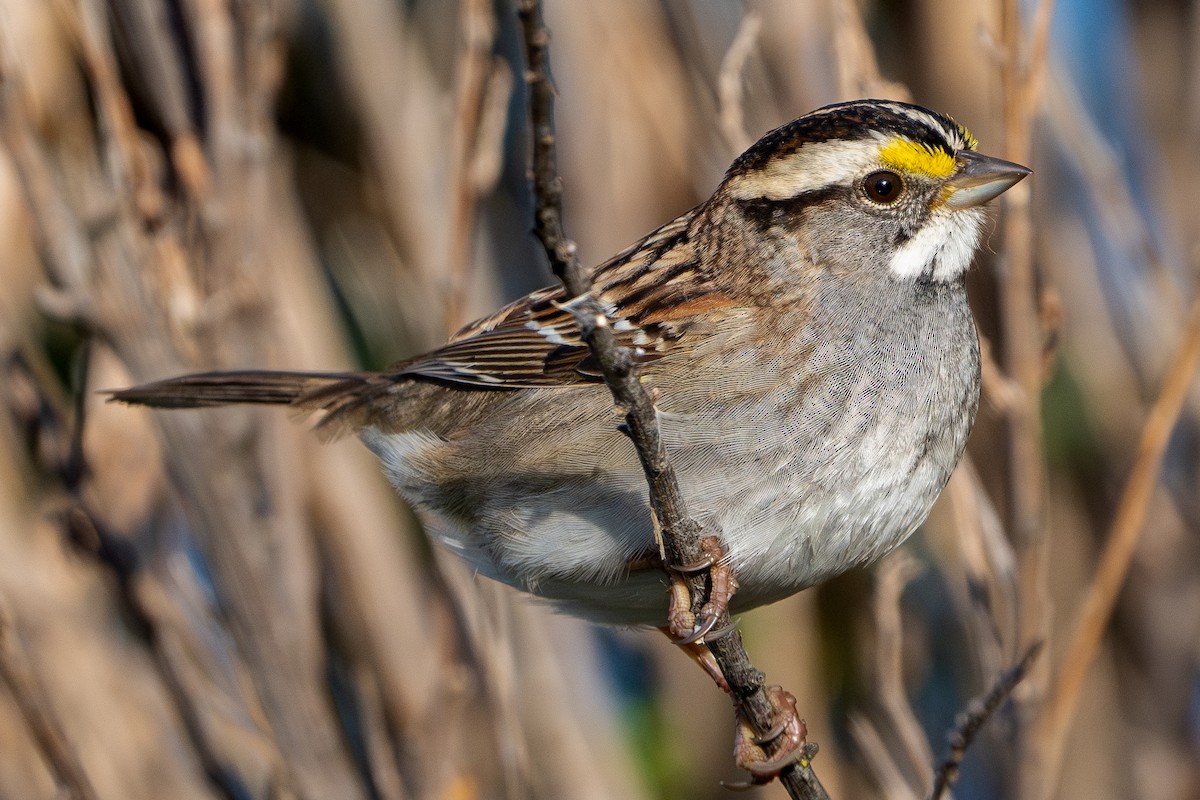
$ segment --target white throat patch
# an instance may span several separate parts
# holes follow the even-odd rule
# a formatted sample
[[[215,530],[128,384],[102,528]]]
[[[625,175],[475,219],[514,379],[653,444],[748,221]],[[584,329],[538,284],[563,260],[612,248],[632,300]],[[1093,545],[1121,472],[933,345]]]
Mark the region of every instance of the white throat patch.
[[[926,223],[914,236],[897,249],[888,267],[898,277],[911,279],[926,274],[939,281],[947,281],[957,278],[968,269],[980,240],[985,213],[981,208],[955,210],[943,206],[933,211]]]

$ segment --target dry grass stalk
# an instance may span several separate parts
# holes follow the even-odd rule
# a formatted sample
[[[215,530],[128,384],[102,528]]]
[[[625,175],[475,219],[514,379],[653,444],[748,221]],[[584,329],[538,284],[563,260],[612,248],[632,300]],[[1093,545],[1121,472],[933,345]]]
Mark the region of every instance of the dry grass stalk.
[[[6,684],[17,704],[28,728],[52,772],[59,791],[70,800],[95,800],[97,796],[79,760],[74,748],[68,741],[61,725],[57,719],[18,640],[12,611],[5,599],[0,596],[0,681]]]
[[[445,294],[447,301],[446,318],[448,336],[468,321],[464,316],[468,276],[473,253],[475,210],[479,195],[487,188],[476,183],[474,166],[477,160],[487,87],[493,67],[492,56],[496,26],[491,3],[486,0],[462,0],[459,11],[462,42],[456,66],[455,108],[450,134],[450,173],[448,178],[450,207],[447,214],[450,221],[446,228],[445,262],[441,273],[447,276]]]
[[[762,24],[761,16],[750,10],[742,19],[737,32],[722,61],[717,83],[720,131],[730,154],[739,154],[749,147],[754,141],[745,129],[742,82],[745,64],[754,51]]]
[[[901,609],[901,597],[908,584],[920,574],[921,566],[905,551],[898,551],[887,558],[878,568],[873,606],[876,631],[876,694],[894,738],[893,748],[903,757],[903,768],[912,780],[925,778],[933,758],[932,750],[907,696],[904,681],[905,674]],[[920,794],[925,787],[914,787],[914,794]]]
[[[1200,367],[1200,300],[1193,304],[1180,345],[1166,372],[1163,386],[1144,424],[1136,457],[1119,501],[1095,575],[1089,587],[1043,707],[1029,735],[1039,755],[1039,771],[1045,797],[1050,795],[1056,782],[1069,725],[1075,713],[1088,671],[1096,657],[1100,643],[1129,570],[1135,550],[1145,525],[1147,513],[1168,443]]]

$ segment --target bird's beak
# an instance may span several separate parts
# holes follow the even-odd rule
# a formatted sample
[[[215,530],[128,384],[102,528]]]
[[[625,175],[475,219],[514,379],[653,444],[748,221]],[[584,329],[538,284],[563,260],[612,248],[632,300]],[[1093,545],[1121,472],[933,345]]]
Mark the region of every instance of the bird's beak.
[[[946,184],[945,205],[957,209],[966,209],[980,206],[1004,192],[1032,172],[1028,167],[968,150],[958,152],[956,157],[959,167],[957,173]]]

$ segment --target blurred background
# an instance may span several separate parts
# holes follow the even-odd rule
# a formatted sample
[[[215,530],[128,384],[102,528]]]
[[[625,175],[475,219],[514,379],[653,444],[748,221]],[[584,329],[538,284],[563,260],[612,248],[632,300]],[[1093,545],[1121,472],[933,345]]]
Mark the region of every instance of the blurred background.
[[[719,798],[734,779],[731,705],[702,672],[657,633],[595,628],[478,577],[427,540],[357,442],[326,443],[277,409],[163,413],[106,405],[96,390],[212,367],[376,368],[435,345],[461,324],[552,280],[531,231],[521,47],[512,0],[0,0],[0,789],[0,798]],[[885,562],[742,618],[753,662],[795,694],[820,753],[813,765],[834,798],[924,798],[956,717],[1037,640],[1046,643],[1030,674],[967,752],[957,798],[1200,798],[1200,496],[1195,289],[1200,185],[1200,5],[1182,0],[913,0],[728,0],[547,0],[568,233],[594,265],[708,196],[735,155],[765,131],[822,104],[863,96],[905,98],[951,114],[977,134],[983,151],[1032,165],[1035,175],[1005,195],[969,283],[988,359],[979,421],[964,462],[923,530]]]

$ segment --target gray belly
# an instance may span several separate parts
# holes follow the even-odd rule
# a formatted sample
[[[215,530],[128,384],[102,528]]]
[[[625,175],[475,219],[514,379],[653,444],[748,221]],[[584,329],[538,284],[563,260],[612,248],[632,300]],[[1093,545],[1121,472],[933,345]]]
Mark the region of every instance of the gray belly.
[[[740,606],[749,607],[776,600],[854,567],[874,561],[902,542],[924,520],[961,456],[976,413],[979,387],[978,338],[960,286],[933,286],[920,302],[879,309],[866,316],[849,312],[807,332],[808,366],[793,378],[787,391],[740,418],[749,423],[724,446],[720,459],[689,451],[686,434],[671,437],[683,463],[680,475],[693,506],[724,530],[730,561],[741,583]]]
[[[734,608],[748,608],[778,599],[879,557],[905,539],[925,517],[962,453],[977,406],[979,366],[977,339],[961,286],[938,285],[914,301],[887,293],[857,298],[841,293],[847,312],[836,314],[838,298],[826,303],[827,321],[782,339],[781,354],[803,355],[802,367],[767,352],[751,364],[743,351],[656,365],[651,377],[663,390],[661,425],[691,513],[721,535],[741,586]],[[655,548],[644,479],[630,443],[618,433],[606,389],[596,386],[570,398],[554,389],[513,398],[529,405],[525,418],[554,421],[573,402],[575,432],[569,448],[535,453],[512,444],[512,430],[480,431],[452,444],[417,432],[398,434],[363,433],[368,445],[383,459],[393,482],[417,506],[434,532],[484,574],[550,599],[567,610],[609,622],[663,624],[666,606],[665,577],[657,570],[629,571],[628,564]],[[497,451],[514,453],[501,470],[484,474],[475,470]],[[564,441],[562,429],[523,431],[527,441]],[[456,476],[453,503],[444,490],[447,469]],[[577,470],[563,476],[565,463]]]

